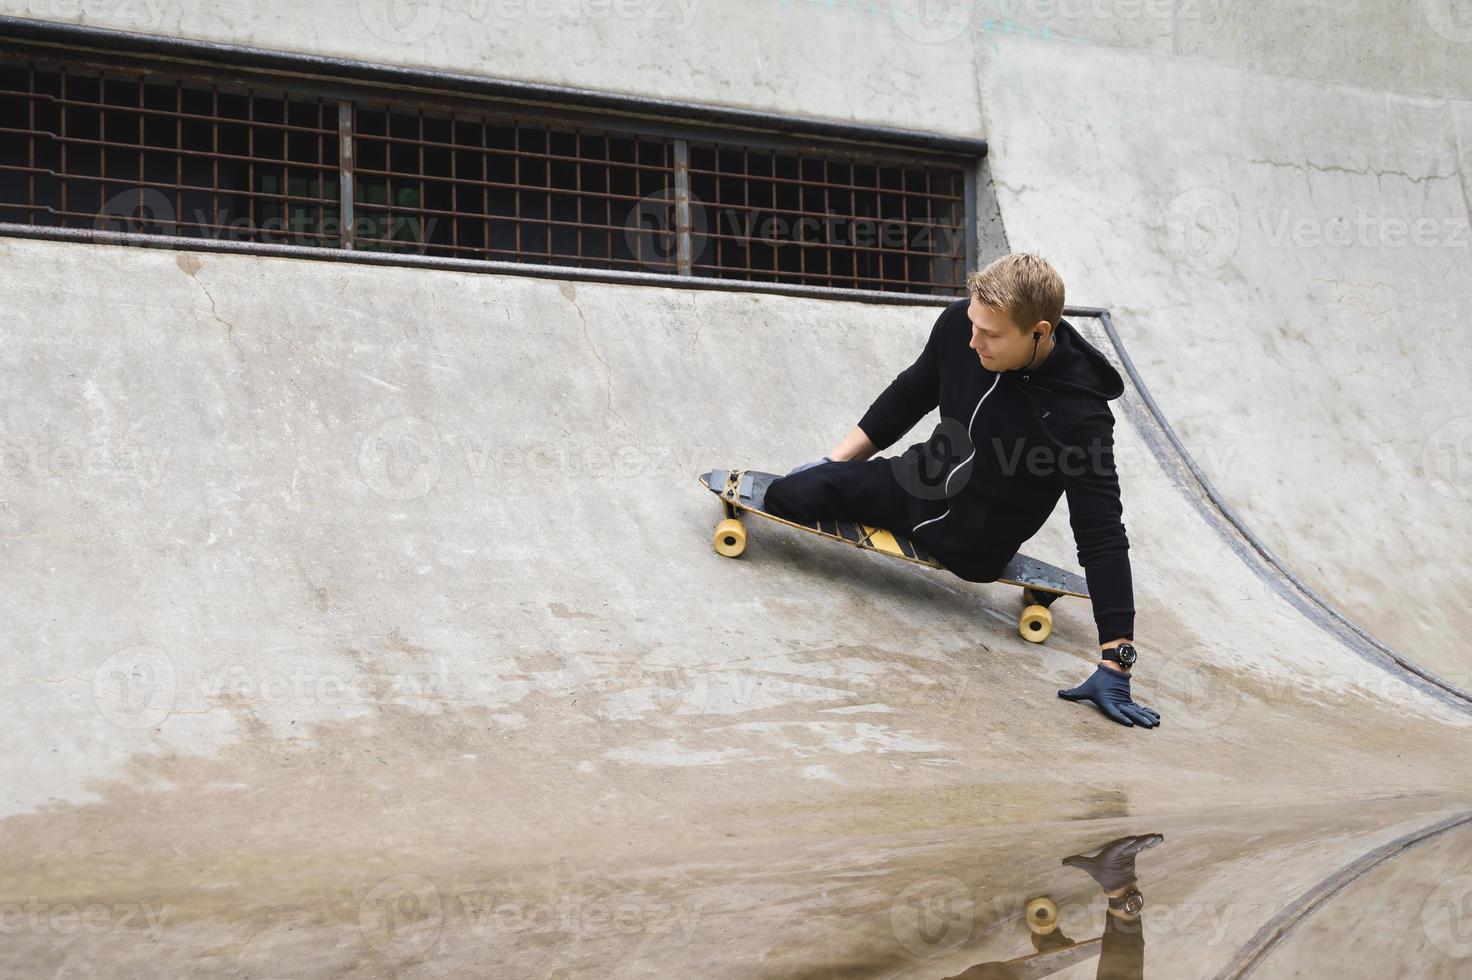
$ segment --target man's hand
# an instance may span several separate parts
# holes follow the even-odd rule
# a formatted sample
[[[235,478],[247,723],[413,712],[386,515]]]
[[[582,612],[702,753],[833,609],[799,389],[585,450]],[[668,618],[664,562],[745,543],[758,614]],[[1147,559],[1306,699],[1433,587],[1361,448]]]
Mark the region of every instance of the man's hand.
[[[1074,702],[1085,700],[1092,701],[1099,710],[1112,720],[1129,727],[1137,725],[1148,728],[1156,727],[1160,722],[1160,714],[1153,709],[1132,701],[1130,690],[1131,677],[1129,673],[1101,664],[1087,681],[1075,688],[1057,691],[1059,697]]]
[[[1062,859],[1062,865],[1076,868],[1090,874],[1105,893],[1114,893],[1136,884],[1136,857],[1141,851],[1155,846],[1165,839],[1161,834],[1149,834],[1120,837],[1102,846],[1092,857],[1076,854]]]
[[[819,460],[801,464],[788,472],[785,476],[791,476],[817,466],[835,461],[828,456],[824,456]]]

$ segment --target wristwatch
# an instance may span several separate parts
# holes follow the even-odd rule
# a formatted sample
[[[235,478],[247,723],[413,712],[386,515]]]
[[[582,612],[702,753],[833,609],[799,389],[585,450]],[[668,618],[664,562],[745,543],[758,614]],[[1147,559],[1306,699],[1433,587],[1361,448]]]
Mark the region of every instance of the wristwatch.
[[[1130,667],[1137,661],[1137,653],[1132,644],[1126,642],[1107,650],[1103,651],[1101,655],[1104,660],[1115,662],[1126,668]]]
[[[1137,888],[1130,887],[1123,895],[1109,898],[1108,905],[1110,909],[1122,911],[1130,915],[1138,915],[1143,908],[1144,902],[1143,896]]]

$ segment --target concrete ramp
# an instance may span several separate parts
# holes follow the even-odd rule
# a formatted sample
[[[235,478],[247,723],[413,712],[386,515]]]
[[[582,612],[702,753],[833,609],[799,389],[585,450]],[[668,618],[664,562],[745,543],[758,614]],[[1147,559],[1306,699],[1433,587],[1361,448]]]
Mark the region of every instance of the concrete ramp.
[[[1074,20],[1070,36],[1041,40],[1020,31],[998,31],[977,48],[997,192],[1012,248],[1041,250],[1063,273],[1072,299],[1110,308],[1155,396],[1196,462],[1254,532],[1308,586],[1383,644],[1463,690],[1472,689],[1466,573],[1458,556],[1472,552],[1471,346],[1465,340],[1472,293],[1472,88],[1466,77],[1468,30],[1450,31],[1452,3],[1428,0],[1392,15],[1358,4],[1298,8],[1281,20],[1246,5],[1210,5],[1230,16],[1208,25],[1205,4],[1181,10],[1174,37],[1150,45],[1114,44]]]
[[[1075,939],[1097,934],[1102,908],[1091,881],[1058,861],[1125,833],[1164,832],[1152,896],[1230,904],[1233,918],[1209,943],[1184,931],[1149,947],[1167,976],[1204,975],[1230,966],[1282,908],[1379,847],[1460,832],[1470,715],[1461,695],[1402,666],[1325,614],[1222,517],[1134,385],[1118,405],[1118,456],[1137,588],[1140,698],[1164,713],[1160,730],[1130,731],[1054,696],[1092,671],[1095,636],[1087,603],[1061,601],[1046,646],[1017,636],[1015,589],[966,583],[761,523],[741,560],[716,556],[708,537],[720,511],[693,477],[713,465],[788,466],[823,453],[917,350],[939,309],[0,239],[5,457],[0,593],[7,630],[0,696],[10,738],[0,808],[0,906],[29,923],[2,946],[0,973],[499,975],[939,976],[1030,951],[1020,903],[1043,890],[1082,910]],[[1130,321],[1079,313],[1071,321],[1119,363]],[[1075,566],[1062,508],[1028,552]],[[914,916],[941,900],[958,915],[940,933]],[[99,929],[67,928],[66,908],[94,908]]]

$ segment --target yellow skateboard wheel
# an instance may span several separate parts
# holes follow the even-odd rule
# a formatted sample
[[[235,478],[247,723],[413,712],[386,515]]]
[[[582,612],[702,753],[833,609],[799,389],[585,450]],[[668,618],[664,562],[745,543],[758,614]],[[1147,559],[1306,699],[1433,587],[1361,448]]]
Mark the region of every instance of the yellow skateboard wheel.
[[[1057,906],[1049,896],[1038,896],[1027,901],[1025,908],[1026,919],[1029,928],[1033,933],[1041,935],[1052,932],[1058,925],[1059,912]]]
[[[1019,622],[1019,629],[1023,638],[1035,643],[1042,643],[1050,636],[1052,629],[1052,620],[1050,612],[1046,607],[1034,604],[1028,606],[1023,610]]]
[[[733,517],[721,521],[716,527],[713,542],[716,552],[725,557],[734,558],[742,554],[746,545],[746,532],[741,522]]]

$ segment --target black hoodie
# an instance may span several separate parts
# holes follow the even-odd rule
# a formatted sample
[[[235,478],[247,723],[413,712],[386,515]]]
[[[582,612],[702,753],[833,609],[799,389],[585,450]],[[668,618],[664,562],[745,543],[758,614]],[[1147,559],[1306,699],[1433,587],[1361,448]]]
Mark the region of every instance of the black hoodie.
[[[911,535],[957,576],[975,581],[994,581],[1006,559],[1037,532],[1066,493],[1078,560],[1086,574],[1100,642],[1133,637],[1134,608],[1127,538],[1113,453],[1113,415],[1107,403],[1123,394],[1123,379],[1101,354],[1064,319],[1056,327],[1054,349],[1041,366],[1028,370],[994,372],[985,368],[969,345],[972,329],[967,312],[970,297],[953,302],[941,313],[920,356],[879,395],[858,424],[881,451],[895,442],[932,409],[939,408],[941,421],[927,442],[913,445],[895,462],[897,479],[910,494]]]

